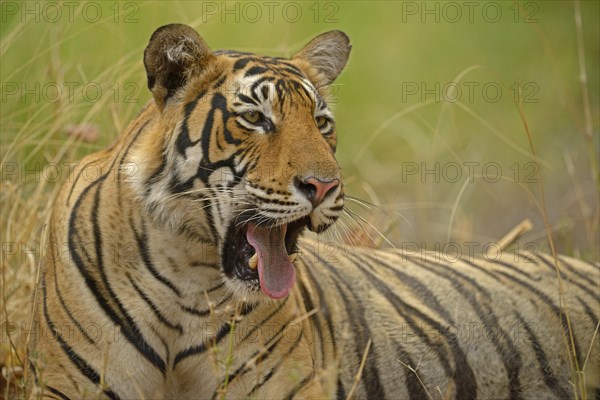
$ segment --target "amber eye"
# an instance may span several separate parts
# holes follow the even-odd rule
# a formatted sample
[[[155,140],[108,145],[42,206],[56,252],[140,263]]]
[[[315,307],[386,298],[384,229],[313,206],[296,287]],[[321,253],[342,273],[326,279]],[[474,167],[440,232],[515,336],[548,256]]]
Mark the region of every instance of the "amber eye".
[[[250,111],[243,114],[242,115],[244,119],[248,122],[252,124],[256,124],[260,121],[262,117],[260,112],[256,111]]]
[[[322,116],[318,116],[320,117],[316,117],[316,122],[319,129],[323,129],[326,128],[328,121],[328,119]]]

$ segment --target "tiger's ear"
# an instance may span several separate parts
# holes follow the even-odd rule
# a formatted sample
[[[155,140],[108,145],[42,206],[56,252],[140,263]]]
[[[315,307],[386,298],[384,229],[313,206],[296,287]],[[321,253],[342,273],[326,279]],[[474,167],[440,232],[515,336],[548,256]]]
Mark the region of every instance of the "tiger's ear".
[[[195,30],[187,25],[179,24],[169,24],[159,28],[152,34],[149,43],[144,52],[144,65],[147,73],[148,85],[153,94],[157,106],[162,110],[170,97],[192,77],[202,72],[206,67],[213,56],[212,52]]]
[[[293,59],[301,59],[307,62],[319,73],[318,82],[313,82],[319,87],[330,84],[334,81],[344,68],[348,60],[351,48],[349,37],[343,31],[335,30],[320,35],[311,40],[301,51],[294,55]]]

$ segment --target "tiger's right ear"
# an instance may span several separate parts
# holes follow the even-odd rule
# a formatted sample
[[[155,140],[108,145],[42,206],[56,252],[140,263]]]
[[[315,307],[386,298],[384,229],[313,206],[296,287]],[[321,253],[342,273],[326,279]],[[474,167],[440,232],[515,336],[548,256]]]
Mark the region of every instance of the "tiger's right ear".
[[[320,34],[312,40],[299,52],[292,59],[300,59],[309,63],[312,68],[316,70],[319,76],[315,78],[316,82],[312,82],[318,87],[326,86],[330,84],[334,81],[344,68],[348,60],[351,49],[350,41],[347,35],[343,31],[336,30]]]
[[[187,25],[179,24],[169,24],[159,28],[152,34],[149,43],[144,52],[144,64],[147,74],[148,86],[152,93],[159,110],[163,109],[168,99],[181,87],[187,83],[190,78],[201,73],[206,67],[213,56],[212,52],[195,30]]]

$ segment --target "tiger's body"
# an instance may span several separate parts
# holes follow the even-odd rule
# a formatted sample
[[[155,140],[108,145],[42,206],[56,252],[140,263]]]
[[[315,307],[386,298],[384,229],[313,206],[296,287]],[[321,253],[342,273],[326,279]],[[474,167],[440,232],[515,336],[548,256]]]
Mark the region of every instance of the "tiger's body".
[[[386,398],[395,399],[454,398],[562,399],[572,397],[582,383],[571,374],[584,368],[588,393],[598,396],[599,340],[594,335],[599,316],[600,266],[562,256],[559,267],[566,295],[560,305],[556,269],[550,256],[505,255],[500,259],[441,262],[434,253],[414,254],[339,245],[333,247],[297,237],[304,227],[320,232],[333,223],[343,208],[343,187],[333,153],[336,143],[334,125],[319,88],[332,82],[345,64],[350,50],[346,36],[338,31],[319,36],[289,61],[236,52],[210,52],[196,33],[186,26],[168,25],[154,33],[144,57],[153,99],[110,149],[85,157],[56,198],[49,230],[51,254],[46,260],[36,303],[37,334],[33,334],[29,363],[36,380],[32,397],[62,398],[101,397],[125,399],[312,398]]]

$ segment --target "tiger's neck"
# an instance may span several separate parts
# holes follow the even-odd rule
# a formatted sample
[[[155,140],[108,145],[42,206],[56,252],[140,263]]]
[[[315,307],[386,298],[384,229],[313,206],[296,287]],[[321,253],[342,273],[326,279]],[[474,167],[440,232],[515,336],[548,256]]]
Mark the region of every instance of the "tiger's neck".
[[[190,175],[189,171],[197,171],[202,159],[201,154],[186,152],[182,154],[177,145],[179,135],[182,128],[178,122],[167,118],[161,118],[152,101],[142,113],[142,118],[145,122],[129,127],[127,134],[128,138],[122,147],[127,148],[123,156],[122,164],[126,167],[129,187],[132,197],[139,201],[139,205],[147,218],[152,219],[159,230],[187,238],[191,241],[217,244],[223,237],[225,229],[219,229],[215,220],[208,217],[215,207],[209,200],[214,199],[216,192],[194,174]]]
[[[217,245],[195,235],[191,235],[185,230],[176,230],[149,214],[148,208],[131,188],[122,188],[123,192],[127,192],[127,212],[129,221],[120,221],[128,224],[136,240],[133,244],[140,255],[137,261],[137,266],[142,275],[146,277],[147,283],[167,291],[176,296],[197,299],[196,303],[197,307],[204,303],[221,301],[223,294],[220,290],[223,286],[221,276],[220,258]]]
[[[92,181],[86,179],[91,173],[75,175],[73,187],[65,192],[65,199],[71,206],[69,215],[55,215],[56,224],[65,226],[73,261],[80,261],[77,267],[99,287],[103,287],[105,277],[114,276],[126,284],[133,280],[139,288],[149,288],[167,298],[181,299],[183,305],[202,307],[211,302],[218,303],[224,295],[221,275],[220,258],[215,238],[191,234],[189,230],[173,227],[160,220],[152,210],[153,205],[146,196],[152,192],[141,190],[147,186],[149,178],[143,164],[157,163],[136,159],[132,156],[158,128],[153,107],[149,107],[141,113],[147,116],[129,127],[109,152],[97,153],[84,161],[81,165],[94,164],[103,172]],[[187,216],[188,219],[204,219],[202,212]],[[193,304],[183,298],[194,299]],[[86,242],[97,246],[85,246]],[[87,228],[91,221],[92,229]],[[68,220],[68,226],[63,225]]]

